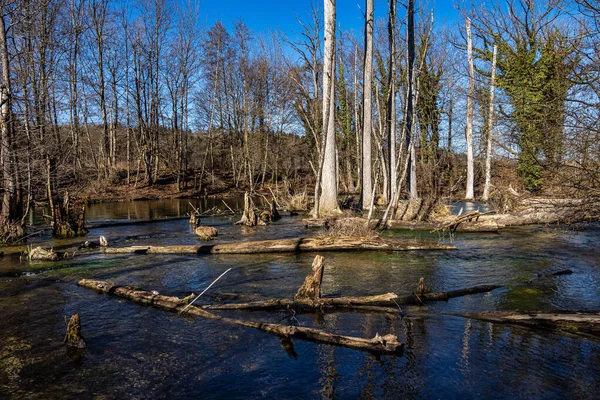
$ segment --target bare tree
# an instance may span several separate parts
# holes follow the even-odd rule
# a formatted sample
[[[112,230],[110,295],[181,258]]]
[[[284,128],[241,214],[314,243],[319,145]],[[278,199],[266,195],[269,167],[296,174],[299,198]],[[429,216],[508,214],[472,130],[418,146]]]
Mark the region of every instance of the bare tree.
[[[334,212],[339,209],[337,200],[338,186],[335,127],[335,79],[336,11],[336,0],[324,0],[324,10],[325,14],[324,23],[324,47],[323,80],[323,135],[325,139],[323,148],[320,185],[321,191],[320,196],[316,190],[315,197],[315,214],[320,215],[325,215]]]
[[[374,5],[372,0],[366,0],[365,29],[364,39],[365,41],[364,64],[363,83],[363,103],[362,136],[362,179],[361,200],[362,208],[367,209],[371,207],[372,202],[372,103],[373,56]]]
[[[488,201],[490,192],[491,170],[491,162],[492,144],[494,121],[494,98],[495,86],[496,70],[498,46],[494,44],[493,51],[493,57],[492,62],[490,82],[489,105],[487,127],[486,161],[485,168],[485,180],[484,189],[482,197],[482,201]]]
[[[408,164],[407,183],[410,198],[414,199],[418,198],[417,184],[416,159],[414,125],[415,110],[416,84],[417,75],[414,64],[415,62],[415,39],[414,16],[414,0],[408,0],[407,7],[407,66],[408,86],[406,100],[405,129],[405,142],[409,160]]]
[[[475,88],[474,75],[473,49],[472,45],[471,26],[471,20],[466,17],[467,48],[468,62],[469,86],[467,98],[466,121],[466,128],[465,133],[467,149],[467,176],[465,200],[474,200],[474,171],[473,148],[472,138],[473,132],[473,100]]]

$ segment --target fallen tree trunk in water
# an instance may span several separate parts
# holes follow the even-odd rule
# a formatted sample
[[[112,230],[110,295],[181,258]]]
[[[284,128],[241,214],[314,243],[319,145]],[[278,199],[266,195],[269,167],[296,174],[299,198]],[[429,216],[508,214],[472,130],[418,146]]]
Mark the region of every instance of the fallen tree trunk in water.
[[[482,285],[474,287],[444,292],[425,293],[421,295],[414,294],[399,296],[394,293],[389,293],[373,296],[351,297],[341,297],[310,299],[304,299],[300,298],[292,299],[273,299],[262,301],[243,303],[236,303],[217,305],[207,305],[202,307],[203,309],[224,310],[256,310],[288,308],[288,307],[302,309],[318,309],[324,307],[350,308],[371,307],[371,311],[377,311],[376,307],[396,308],[399,312],[398,305],[417,305],[433,301],[446,301],[450,299],[467,295],[489,292],[503,286],[497,285]]]
[[[532,311],[528,312],[508,311],[497,311],[495,312],[469,313],[459,314],[460,316],[484,321],[500,323],[512,324],[534,328],[540,328],[550,330],[556,330],[569,333],[600,338],[600,312],[594,312],[552,311]]]
[[[290,253],[324,251],[398,251],[421,250],[455,250],[456,246],[431,243],[421,243],[414,241],[402,241],[390,239],[376,238],[344,237],[326,237],[322,238],[298,238],[217,244],[193,245],[156,246],[134,246],[118,248],[105,248],[105,253],[166,254],[249,254],[272,253]]]
[[[497,223],[501,227],[540,224],[571,223],[591,221],[600,221],[600,200],[596,198],[582,199],[555,199],[533,198],[521,201],[515,212],[506,214],[484,215],[480,217],[480,221],[492,221]]]
[[[247,321],[220,316],[204,310],[196,306],[190,306],[185,310],[185,314],[221,321],[229,324],[254,328],[286,338],[296,338],[384,354],[401,354],[403,350],[403,343],[399,342],[396,336],[392,335],[381,336],[377,334],[371,339],[353,337],[334,334],[313,328]],[[185,308],[188,302],[180,298],[160,295],[130,287],[120,286],[113,283],[102,281],[84,279],[79,281],[78,285],[130,300],[137,303],[175,312],[179,312]]]
[[[446,222],[432,221],[434,222],[414,221],[392,220],[388,220],[386,224],[386,229],[399,230],[424,231],[434,231],[443,229]],[[494,221],[471,221],[461,223],[456,230],[458,232],[498,232],[499,228],[498,224]],[[308,218],[301,220],[306,228],[323,228],[327,229],[329,224],[328,220],[324,218]],[[373,229],[377,227],[379,220],[374,220],[369,223],[369,227]],[[364,219],[366,225],[367,219]]]

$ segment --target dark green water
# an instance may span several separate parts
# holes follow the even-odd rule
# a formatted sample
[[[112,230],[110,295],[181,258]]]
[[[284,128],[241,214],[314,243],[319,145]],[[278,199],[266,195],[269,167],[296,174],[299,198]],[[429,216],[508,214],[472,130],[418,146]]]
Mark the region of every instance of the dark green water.
[[[294,354],[288,354],[277,337],[258,331],[200,319],[190,319],[77,287],[80,278],[95,278],[140,286],[163,294],[181,296],[199,292],[229,267],[234,268],[198,302],[239,301],[293,296],[310,269],[314,254],[288,255],[226,255],[188,256],[175,255],[121,256],[89,252],[59,263],[25,262],[8,253],[0,262],[0,398],[140,398],[477,398],[599,398],[600,383],[600,341],[465,319],[448,314],[473,311],[510,310],[600,310],[600,224],[575,226],[530,227],[493,234],[460,235],[453,239],[459,250],[446,252],[352,253],[325,253],[327,265],[323,283],[324,295],[369,295],[393,291],[401,295],[412,292],[422,276],[430,290],[449,290],[481,284],[507,284],[507,288],[420,307],[405,308],[405,318],[359,313],[291,314],[287,312],[236,312],[227,315],[260,321],[318,327],[334,333],[365,337],[392,332],[407,345],[402,357],[378,357],[363,352],[293,339]],[[171,221],[93,229],[87,239],[106,235],[114,246],[141,244],[192,244],[198,242],[185,219]],[[88,214],[89,220],[140,219],[181,216],[190,209],[186,199],[162,201],[92,205]],[[307,235],[298,217],[286,217],[271,226],[251,229],[232,225],[231,218],[210,218],[202,222],[219,228],[219,241],[252,240]],[[62,343],[65,327],[64,318],[79,311],[88,348],[79,354],[69,354]],[[574,271],[572,275],[552,277],[530,286],[521,284],[537,276],[568,268]],[[65,249],[80,241],[53,241],[44,235],[33,242]],[[438,241],[438,235],[413,233],[409,236]],[[221,201],[196,205],[206,209]]]

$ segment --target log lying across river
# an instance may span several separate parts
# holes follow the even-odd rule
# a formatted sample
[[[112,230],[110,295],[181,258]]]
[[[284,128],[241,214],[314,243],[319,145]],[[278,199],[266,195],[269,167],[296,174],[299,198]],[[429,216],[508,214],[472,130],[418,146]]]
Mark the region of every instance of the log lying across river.
[[[435,222],[417,221],[389,220],[386,225],[387,229],[398,230],[425,231],[434,231],[443,229],[447,221],[433,221]],[[499,231],[499,225],[494,221],[470,221],[459,224],[456,230],[458,232],[482,232],[486,233]],[[326,227],[328,222],[325,218],[307,218],[302,220],[305,227],[310,228],[321,228]],[[371,220],[368,227],[374,228],[377,226],[378,220]],[[364,219],[365,225],[368,219]]]
[[[527,312],[509,311],[499,311],[495,312],[469,313],[459,314],[464,317],[491,322],[511,324],[525,326],[531,328],[538,328],[550,330],[556,330],[569,333],[600,338],[600,312],[549,311],[531,311]]]
[[[271,253],[290,253],[324,251],[399,251],[422,250],[454,250],[455,246],[442,244],[379,238],[341,237],[312,238],[298,238],[215,244],[160,246],[135,246],[115,248],[111,247],[105,249],[105,253],[166,254],[248,254]]]
[[[382,336],[378,335],[371,339],[362,338],[333,334],[318,329],[298,326],[287,326],[276,324],[248,321],[230,318],[211,313],[193,305],[186,308],[187,301],[176,297],[166,296],[125,286],[120,286],[110,282],[84,279],[79,281],[78,285],[139,303],[174,312],[180,312],[185,308],[184,314],[221,321],[228,324],[254,328],[285,338],[296,338],[346,347],[383,354],[401,354],[403,350],[403,343],[399,342],[396,336],[390,334]]]
[[[293,299],[273,299],[262,301],[213,305],[208,305],[201,307],[204,309],[227,310],[238,310],[243,309],[247,310],[274,309],[285,308],[289,307],[301,309],[326,307],[351,308],[372,307],[373,312],[378,310],[374,307],[389,307],[388,311],[400,311],[396,306],[403,305],[417,305],[433,301],[446,301],[450,299],[467,295],[489,292],[503,286],[497,285],[482,285],[473,287],[445,292],[438,292],[426,293],[419,295],[414,294],[399,296],[394,293],[390,293],[372,296],[354,297],[334,297],[330,298],[322,297],[315,300]]]

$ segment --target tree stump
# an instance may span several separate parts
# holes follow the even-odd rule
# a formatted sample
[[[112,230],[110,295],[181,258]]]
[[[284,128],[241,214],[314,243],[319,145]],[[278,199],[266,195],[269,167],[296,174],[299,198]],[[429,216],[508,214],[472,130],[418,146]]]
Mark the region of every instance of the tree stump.
[[[312,273],[306,277],[304,284],[300,287],[297,293],[294,298],[297,300],[303,299],[307,299],[313,302],[318,302],[321,297],[321,286],[323,277],[324,265],[324,257],[317,255],[314,260],[312,266]]]
[[[85,341],[81,335],[80,315],[76,312],[70,319],[67,325],[65,337],[63,341],[67,346],[71,348],[82,349],[86,347]]]
[[[245,225],[251,227],[258,225],[267,225],[263,221],[259,220],[253,209],[251,204],[251,200],[247,191],[244,197],[244,210],[241,219],[235,225]]]
[[[281,219],[281,216],[278,211],[277,208],[274,197],[273,200],[271,204],[270,205],[270,211],[272,220],[275,221]]]

